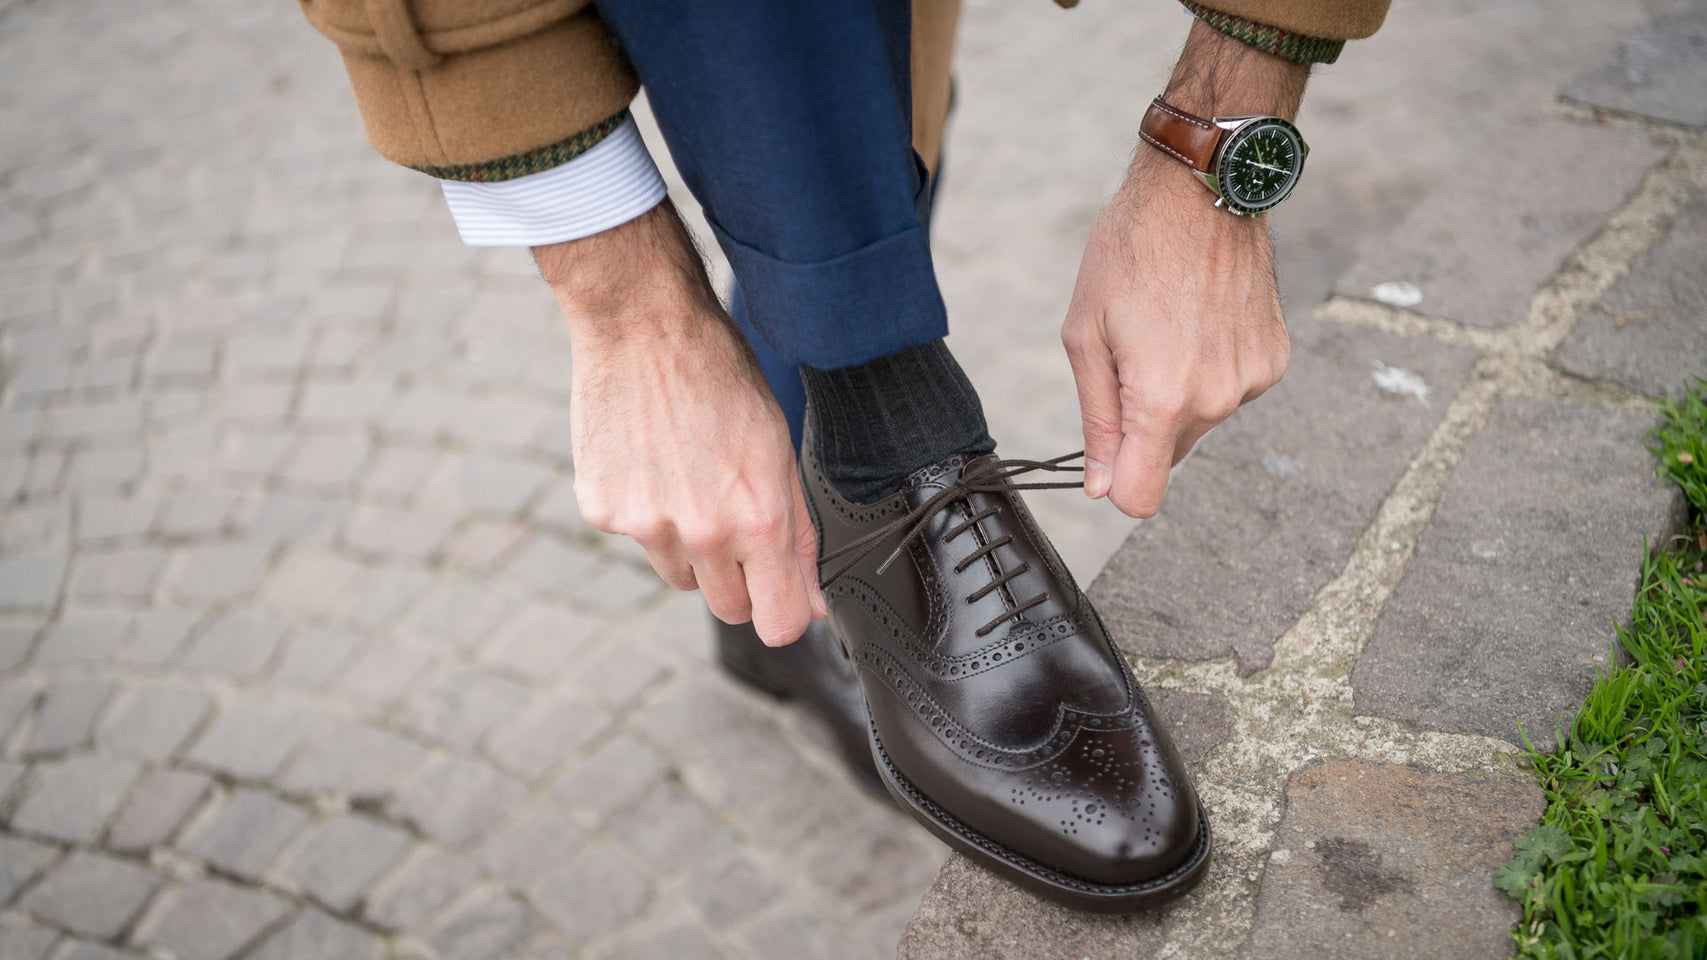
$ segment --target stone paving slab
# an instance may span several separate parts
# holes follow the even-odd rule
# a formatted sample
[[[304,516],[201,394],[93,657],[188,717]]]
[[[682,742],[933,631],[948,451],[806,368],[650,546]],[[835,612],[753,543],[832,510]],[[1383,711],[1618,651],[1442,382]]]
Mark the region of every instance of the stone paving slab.
[[[1464,158],[1502,141],[1510,125],[1529,121],[1584,64],[1594,62],[1623,33],[1648,19],[1639,2],[1611,2],[1588,5],[1548,0],[1514,0],[1494,6],[1461,0],[1445,0],[1425,5],[1392,5],[1380,33],[1349,46],[1336,64],[1316,67],[1298,119],[1312,146],[1308,170],[1291,200],[1271,214],[1283,292],[1304,313],[1336,289],[1341,277],[1377,244],[1385,244],[1424,200],[1464,179]],[[1347,292],[1368,297],[1367,288]]]
[[[1512,840],[1528,831],[1545,807],[1544,795],[1532,778],[1440,774],[1355,761],[1329,761],[1294,772],[1287,788],[1287,807],[1266,870],[1252,934],[1242,955],[1250,960],[1412,960],[1477,960],[1510,955],[1511,943],[1507,928],[1522,917],[1520,906],[1492,886],[1493,873],[1513,856]]]
[[[10,960],[39,960],[47,956],[48,952],[59,938],[53,930],[33,926],[2,924],[0,928],[0,955]]]
[[[1645,395],[1682,398],[1692,377],[1703,375],[1702,358],[1707,357],[1707,285],[1701,282],[1702,264],[1707,264],[1707,199],[1700,199],[1684,210],[1668,236],[1646,256],[1581,319],[1558,353],[1559,367],[1577,376],[1614,381]],[[1699,89],[1707,90],[1707,78]]]
[[[1376,284],[1404,281],[1422,292],[1415,310],[1484,327],[1505,327],[1523,319],[1532,293],[1560,268],[1567,256],[1596,233],[1608,215],[1630,198],[1647,173],[1667,152],[1642,133],[1525,116],[1498,130],[1498,149],[1466,152],[1453,158],[1457,176],[1426,195],[1396,228],[1372,242],[1334,288],[1346,296],[1369,299]],[[1523,190],[1512,191],[1513,178],[1521,179]]]
[[[288,914],[291,905],[272,893],[213,880],[199,880],[168,891],[139,926],[137,938],[142,945],[187,960],[226,960],[259,938],[261,934]]]
[[[1095,916],[1071,910],[1040,898],[975,865],[958,855],[949,860],[920,904],[900,942],[897,960],[944,960],[976,957],[982,960],[1083,960],[1087,958],[1144,958],[1154,956],[1164,943],[1161,912],[1149,912],[1120,917]]]
[[[0,837],[0,901],[10,900],[15,893],[38,875],[56,856],[57,851],[52,846],[9,837]]]
[[[1475,352],[1307,319],[1294,324],[1292,369],[1280,384],[1215,429],[1174,473],[1163,512],[1134,531],[1091,586],[1090,594],[1122,649],[1134,654],[1200,660],[1233,655],[1242,674],[1268,665],[1273,642],[1302,614],[1318,589],[1341,569],[1351,548],[1391,486],[1433,430],[1449,397],[1462,384]]]
[[[1697,0],[1682,0],[1647,23],[1630,32],[1603,62],[1580,73],[1562,88],[1563,95],[1586,104],[1694,126],[1707,126],[1707,69],[1707,4]]]
[[[126,929],[136,917],[149,897],[163,882],[159,876],[139,865],[102,854],[79,851],[72,853],[55,865],[40,882],[31,886],[18,905],[33,916],[71,932],[95,938],[113,938]]]
[[[302,912],[294,920],[264,941],[251,955],[256,960],[376,960],[384,955],[384,946],[376,938],[352,925],[340,922],[321,911],[310,909]]]
[[[1654,476],[1654,463],[1642,444],[1655,419],[1649,414],[1581,408],[1560,400],[1510,399],[1499,402],[1487,427],[1472,443],[1449,483],[1434,518],[1352,674],[1358,713],[1405,720],[1427,729],[1484,734],[1521,743],[1519,725],[1537,742],[1550,742],[1555,722],[1568,722],[1597,674],[1606,669],[1615,625],[1627,619],[1645,541],[1657,545],[1682,527],[1682,494]]]

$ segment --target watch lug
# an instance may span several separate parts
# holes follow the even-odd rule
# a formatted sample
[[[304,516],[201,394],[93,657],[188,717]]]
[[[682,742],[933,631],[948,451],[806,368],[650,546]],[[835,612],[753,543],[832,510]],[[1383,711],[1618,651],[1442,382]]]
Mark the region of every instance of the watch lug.
[[[1254,120],[1264,119],[1264,115],[1254,115],[1252,116],[1224,117],[1215,117],[1210,121],[1218,127],[1229,132],[1235,131],[1241,126]]]

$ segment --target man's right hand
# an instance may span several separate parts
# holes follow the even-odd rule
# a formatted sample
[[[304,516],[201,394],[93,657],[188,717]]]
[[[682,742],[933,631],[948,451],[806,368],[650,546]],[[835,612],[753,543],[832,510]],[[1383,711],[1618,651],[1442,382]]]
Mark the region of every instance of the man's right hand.
[[[543,274],[557,296],[570,332],[573,372],[570,412],[576,495],[583,518],[600,531],[630,536],[641,544],[657,573],[674,588],[702,591],[713,614],[731,624],[749,621],[770,646],[790,643],[827,610],[817,580],[815,532],[807,514],[787,425],[744,340],[715,297],[698,254],[668,201],[633,221],[591,237],[533,249]]]

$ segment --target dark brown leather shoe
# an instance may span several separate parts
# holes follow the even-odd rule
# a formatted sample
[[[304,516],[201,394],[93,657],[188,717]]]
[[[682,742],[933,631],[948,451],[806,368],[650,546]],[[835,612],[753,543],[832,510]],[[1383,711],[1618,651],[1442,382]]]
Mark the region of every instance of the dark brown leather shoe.
[[[1158,904],[1180,894],[1203,878],[1211,844],[1209,828],[1182,762],[1098,617],[1026,509],[1017,490],[1070,484],[1016,483],[1008,477],[1031,469],[1072,469],[1059,464],[956,456],[914,473],[896,494],[873,505],[860,505],[840,498],[809,455],[803,458],[803,483],[818,532],[831,626],[852,657],[870,709],[872,745],[885,786],[932,832],[977,861],[1054,900],[1082,909],[1120,913]]]
[[[765,646],[750,623],[731,626],[713,618],[717,659],[724,670],[735,679],[778,699],[796,700],[826,725],[856,784],[874,796],[887,800],[889,796],[877,773],[868,738],[868,717],[864,696],[850,661],[823,622],[813,622],[802,637],[789,645],[773,648]]]

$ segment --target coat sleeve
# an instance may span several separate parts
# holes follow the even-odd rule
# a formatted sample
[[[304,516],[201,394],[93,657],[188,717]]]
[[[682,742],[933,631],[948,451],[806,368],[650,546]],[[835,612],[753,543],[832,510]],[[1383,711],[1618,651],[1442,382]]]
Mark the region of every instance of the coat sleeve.
[[[1391,0],[1208,0],[1183,0],[1184,6],[1200,19],[1224,33],[1265,51],[1299,63],[1327,63],[1335,61],[1347,40],[1369,37],[1380,28]]]
[[[371,145],[385,158],[444,180],[503,181],[550,169],[578,156],[618,129],[639,86],[634,70],[587,0],[299,0],[308,21],[339,47]]]

